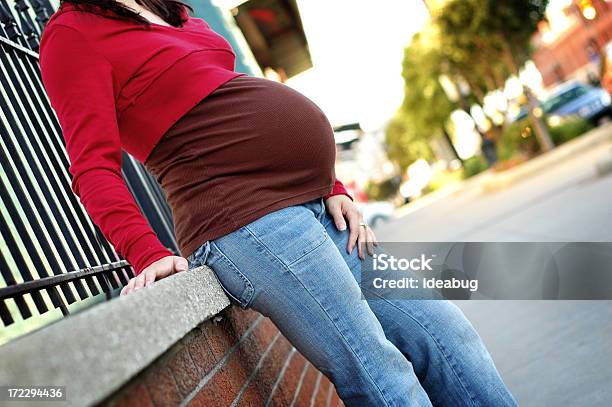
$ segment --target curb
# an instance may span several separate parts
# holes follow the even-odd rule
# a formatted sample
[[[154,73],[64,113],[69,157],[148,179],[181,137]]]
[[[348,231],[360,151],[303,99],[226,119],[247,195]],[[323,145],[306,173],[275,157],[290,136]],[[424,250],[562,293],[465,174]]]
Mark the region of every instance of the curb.
[[[514,168],[499,173],[495,173],[489,169],[474,176],[454,183],[424,196],[412,202],[399,207],[395,212],[396,219],[413,213],[446,197],[451,196],[469,189],[479,193],[500,191],[539,171],[550,169],[551,165],[567,159],[576,154],[596,147],[602,144],[612,141],[612,122],[592,130],[583,135],[556,148],[549,152],[532,159]],[[602,176],[612,171],[612,149],[609,156],[601,159],[596,164],[597,175]]]
[[[459,180],[421,197],[411,202],[396,208],[395,213],[395,218],[401,218],[417,211],[444,198],[463,192],[469,188],[479,187],[479,185],[485,182],[490,176],[490,170],[486,170],[467,179]]]
[[[585,134],[533,159],[512,169],[497,173],[489,172],[489,176],[482,180],[482,188],[484,192],[494,192],[508,187],[516,183],[526,177],[538,172],[543,172],[551,169],[552,165],[565,160],[577,154],[593,148],[602,144],[612,141],[612,124],[609,124],[596,128]]]

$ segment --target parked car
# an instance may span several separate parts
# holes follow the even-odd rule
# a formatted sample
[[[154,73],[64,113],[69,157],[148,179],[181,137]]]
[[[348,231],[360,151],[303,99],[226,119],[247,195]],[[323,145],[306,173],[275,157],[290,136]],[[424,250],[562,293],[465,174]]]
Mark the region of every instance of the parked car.
[[[546,100],[542,104],[542,109],[548,116],[549,124],[554,126],[560,124],[569,117],[577,116],[590,121],[596,125],[603,117],[612,117],[612,111],[610,94],[605,90],[601,88],[588,86],[579,82],[571,81],[563,84],[556,88]]]
[[[580,117],[597,125],[601,119],[608,117],[612,119],[612,106],[610,94],[602,88],[594,87],[575,81],[570,81],[556,87],[551,93],[548,98],[541,103],[542,110],[548,117],[548,124],[552,126],[557,126],[570,117]],[[526,118],[529,114],[525,105],[511,122],[515,122]]]

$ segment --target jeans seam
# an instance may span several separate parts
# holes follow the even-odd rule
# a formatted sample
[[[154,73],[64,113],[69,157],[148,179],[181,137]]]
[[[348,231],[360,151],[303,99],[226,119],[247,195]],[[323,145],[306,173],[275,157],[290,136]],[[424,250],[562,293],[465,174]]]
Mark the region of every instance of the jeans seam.
[[[244,292],[240,295],[243,299],[236,298],[240,304],[243,309],[245,309],[249,306],[253,299],[254,287],[250,281],[238,268],[222,251],[213,241],[210,245],[215,247],[219,254],[221,259],[225,261],[236,275],[242,279],[246,286],[247,296],[243,295]],[[222,287],[224,288],[219,278],[217,277]],[[234,295],[230,294],[232,297]],[[228,291],[229,294],[229,290],[224,290]]]
[[[335,321],[315,296],[293,272],[288,265],[272,252],[269,247],[256,236],[249,228],[245,226],[245,229],[257,243],[259,243],[274,260],[278,261],[281,265],[305,290],[318,305],[340,335],[340,336],[350,351],[357,359],[373,385],[379,393],[386,406],[391,407],[385,395],[382,390],[374,380],[361,357],[357,354],[347,339],[345,335],[337,325]],[[321,245],[316,246],[320,247]],[[294,262],[290,264],[296,263]]]
[[[426,333],[430,336],[438,348],[444,359],[459,382],[470,399],[472,407],[478,405],[478,404],[456,370],[454,366],[449,359],[449,357],[447,356],[445,348],[441,345],[436,337],[432,334],[430,330],[417,319],[408,313],[385,298],[371,291],[372,290],[362,289],[365,291],[379,298],[398,310],[399,311],[407,316],[421,326]]]
[[[322,198],[319,198],[319,202],[321,205],[321,211],[317,216],[319,223],[323,224],[322,223],[322,220],[323,222],[325,216],[326,210],[325,200],[324,197],[320,197]]]

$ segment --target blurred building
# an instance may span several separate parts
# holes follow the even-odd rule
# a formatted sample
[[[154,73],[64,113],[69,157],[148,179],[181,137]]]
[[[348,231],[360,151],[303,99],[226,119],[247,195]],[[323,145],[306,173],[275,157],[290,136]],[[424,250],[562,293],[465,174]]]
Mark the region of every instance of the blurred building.
[[[302,24],[296,0],[214,0],[232,19],[226,22],[240,32],[241,36],[245,41],[244,45],[249,49],[259,69],[265,77],[282,82],[312,67],[312,62],[307,41]]]
[[[337,148],[336,161],[336,174],[353,194],[359,197],[364,194],[369,182],[380,183],[398,174],[398,168],[390,161],[386,152],[384,143],[385,135],[383,129],[364,131],[358,122],[334,127]]]
[[[185,0],[194,10],[194,15],[205,20],[211,27],[216,32],[224,37],[231,45],[233,50],[236,55],[235,70],[241,72],[251,75],[261,76],[262,72],[251,50],[245,40],[241,30],[237,26],[231,12],[228,8],[217,6],[218,1],[212,0]]]
[[[535,50],[533,59],[543,78],[544,86],[548,88],[554,85],[571,79],[575,79],[587,82],[599,78],[600,72],[601,51],[612,38],[612,0],[568,0],[563,2],[558,2],[559,7],[550,7],[547,16],[548,21],[542,22],[534,39]]]

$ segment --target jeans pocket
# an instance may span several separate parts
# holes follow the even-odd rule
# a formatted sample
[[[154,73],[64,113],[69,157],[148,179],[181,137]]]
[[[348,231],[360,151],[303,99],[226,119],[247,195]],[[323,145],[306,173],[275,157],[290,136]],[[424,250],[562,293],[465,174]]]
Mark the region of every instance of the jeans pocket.
[[[251,282],[239,269],[219,248],[214,242],[211,242],[211,249],[206,263],[214,272],[222,288],[230,299],[244,309],[248,308],[252,301],[254,294],[254,288]]]
[[[321,209],[321,203],[317,199],[304,204],[291,206],[268,214],[245,226],[241,230],[245,239],[251,240],[264,247],[286,266],[291,266],[323,244],[328,237],[326,230],[317,218]]]

